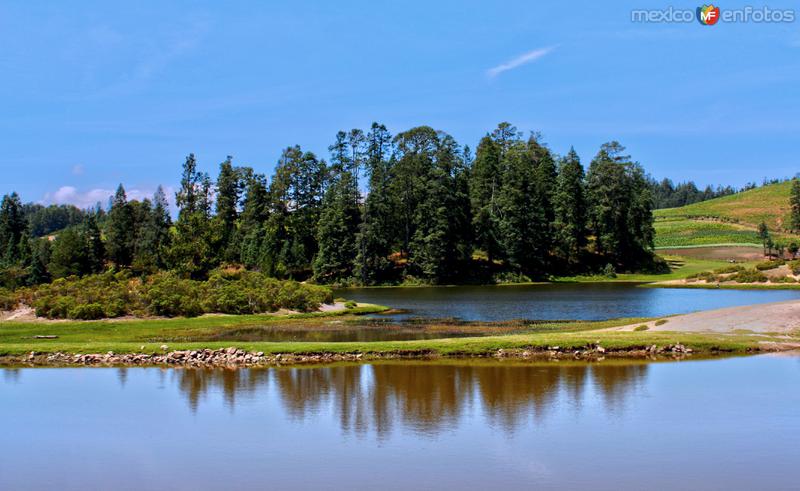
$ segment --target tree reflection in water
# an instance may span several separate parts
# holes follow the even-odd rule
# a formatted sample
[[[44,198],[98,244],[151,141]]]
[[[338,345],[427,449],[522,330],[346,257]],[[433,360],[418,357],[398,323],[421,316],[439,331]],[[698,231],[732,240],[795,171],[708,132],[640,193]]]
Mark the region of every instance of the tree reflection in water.
[[[220,392],[231,409],[243,399],[274,396],[268,389],[271,384],[289,418],[301,421],[330,406],[339,420],[342,431],[360,434],[372,431],[379,435],[387,435],[397,426],[424,434],[433,434],[457,425],[477,407],[495,424],[507,431],[512,431],[521,425],[540,422],[560,401],[580,412],[585,396],[599,396],[606,411],[613,412],[624,409],[625,401],[646,379],[649,365],[637,362],[588,364],[448,363],[405,362],[364,365],[227,370],[221,369],[180,369],[171,371],[171,376],[194,410],[209,393]]]

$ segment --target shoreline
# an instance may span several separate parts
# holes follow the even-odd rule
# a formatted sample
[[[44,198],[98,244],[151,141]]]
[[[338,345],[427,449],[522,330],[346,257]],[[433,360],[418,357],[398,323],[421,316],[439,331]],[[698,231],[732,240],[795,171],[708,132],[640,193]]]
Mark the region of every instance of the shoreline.
[[[779,351],[788,351],[788,349],[763,349],[741,352],[723,349],[700,352],[681,344],[622,349],[608,349],[598,345],[588,345],[580,349],[553,347],[521,349],[502,349],[480,353],[439,354],[426,350],[419,350],[366,353],[347,353],[325,352],[301,354],[293,353],[268,354],[263,352],[252,352],[232,347],[222,349],[180,350],[166,352],[161,354],[139,353],[72,354],[63,352],[47,353],[33,352],[21,355],[0,355],[0,368],[29,367],[55,368],[60,367],[107,367],[216,368],[227,368],[231,369],[326,364],[347,362],[363,363],[375,361],[396,360],[420,361],[493,359],[497,360],[536,361],[567,361],[599,362],[608,359],[630,359],[656,361],[674,361],[692,358],[706,359],[744,354],[752,354]]]

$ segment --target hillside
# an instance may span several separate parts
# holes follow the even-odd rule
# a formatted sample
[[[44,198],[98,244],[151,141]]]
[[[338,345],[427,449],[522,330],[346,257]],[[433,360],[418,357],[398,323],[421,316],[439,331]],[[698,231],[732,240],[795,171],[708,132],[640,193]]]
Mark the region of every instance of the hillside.
[[[667,217],[700,218],[709,217],[751,226],[755,228],[761,221],[765,221],[771,230],[784,230],[784,225],[789,224],[789,200],[791,181],[769,185],[735,194],[676,208],[656,210],[654,215],[658,218]]]
[[[654,211],[656,235],[655,244],[657,248],[739,244],[744,245],[759,245],[760,241],[757,234],[757,226],[762,220],[768,225],[774,238],[782,242],[800,240],[798,236],[787,232],[783,226],[789,223],[789,198],[791,181],[774,184],[723,197],[676,208],[663,209]]]

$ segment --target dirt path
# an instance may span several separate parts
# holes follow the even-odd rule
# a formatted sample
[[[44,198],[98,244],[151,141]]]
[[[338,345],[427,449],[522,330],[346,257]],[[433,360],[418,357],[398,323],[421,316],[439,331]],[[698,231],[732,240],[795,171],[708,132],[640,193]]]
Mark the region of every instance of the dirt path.
[[[790,301],[726,308],[680,315],[665,318],[645,323],[650,331],[708,332],[725,333],[775,333],[788,334],[800,330],[800,301]],[[609,330],[631,331],[644,323],[639,323],[608,329]]]

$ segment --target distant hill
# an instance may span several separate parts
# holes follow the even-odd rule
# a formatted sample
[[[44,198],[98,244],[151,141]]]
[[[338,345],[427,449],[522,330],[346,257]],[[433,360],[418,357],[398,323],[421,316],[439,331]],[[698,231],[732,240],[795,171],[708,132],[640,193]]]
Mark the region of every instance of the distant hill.
[[[731,195],[713,199],[681,207],[656,210],[654,214],[656,218],[656,247],[674,247],[700,245],[745,244],[755,245],[760,243],[756,232],[758,224],[764,220],[776,239],[785,241],[800,240],[798,236],[790,234],[784,228],[789,222],[789,198],[791,181],[768,185]]]

